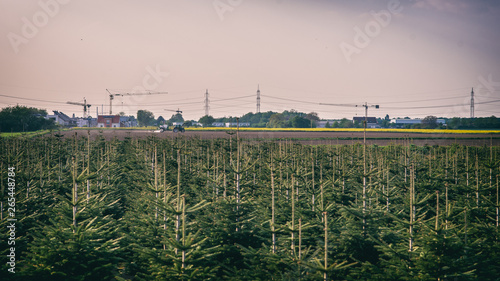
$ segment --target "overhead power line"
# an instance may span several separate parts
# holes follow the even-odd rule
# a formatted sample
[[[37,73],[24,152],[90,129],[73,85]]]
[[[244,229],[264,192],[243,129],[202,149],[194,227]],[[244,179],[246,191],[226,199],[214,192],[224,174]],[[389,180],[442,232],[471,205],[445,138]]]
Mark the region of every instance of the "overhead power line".
[[[0,96],[11,98],[23,100],[35,101],[42,102],[52,103],[59,104],[67,104],[64,102],[51,101],[47,100],[35,99],[20,97],[6,95],[0,94]]]
[[[216,102],[225,101],[232,100],[241,99],[249,97],[254,97],[254,95],[245,95],[247,96],[242,96],[229,98],[223,99],[213,100],[210,102]]]
[[[423,102],[432,101],[442,100],[446,100],[462,98],[467,98],[467,96],[458,96],[454,97],[440,98],[432,99],[418,100],[404,101],[400,101],[384,102],[384,104],[405,103]]]
[[[236,108],[249,105],[252,104],[254,104],[253,100],[252,102],[249,102],[241,104],[236,104],[220,105],[212,107],[211,108],[211,109],[228,108]]]
[[[409,107],[384,107],[384,109],[418,109],[437,108],[444,108],[458,106],[469,106],[469,104],[465,104],[463,103],[461,104],[445,105],[427,106]],[[474,103],[476,104],[486,104],[491,103],[500,102],[500,100],[492,100],[494,101],[476,102]]]
[[[303,101],[299,100],[284,98],[275,97],[266,95],[262,95],[261,93],[261,97],[265,97],[273,99],[283,100],[295,102],[302,103],[304,103],[318,105],[321,103],[315,102]]]

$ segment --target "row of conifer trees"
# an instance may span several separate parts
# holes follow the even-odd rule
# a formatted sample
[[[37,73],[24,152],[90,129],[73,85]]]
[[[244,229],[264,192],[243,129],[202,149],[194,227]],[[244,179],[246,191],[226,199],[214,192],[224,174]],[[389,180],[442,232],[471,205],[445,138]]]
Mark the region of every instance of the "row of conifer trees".
[[[323,280],[495,280],[500,276],[499,211],[498,175],[499,171],[499,147],[436,146],[414,146],[409,139],[402,145],[377,146],[349,145],[307,146],[288,141],[260,142],[234,138],[208,140],[181,138],[159,139],[154,136],[142,139],[106,140],[102,137],[64,137],[57,135],[35,138],[0,138],[1,217],[0,248],[3,261],[9,252],[7,220],[8,167],[16,167],[16,274],[8,272],[9,265],[2,261],[0,276],[2,280]]]

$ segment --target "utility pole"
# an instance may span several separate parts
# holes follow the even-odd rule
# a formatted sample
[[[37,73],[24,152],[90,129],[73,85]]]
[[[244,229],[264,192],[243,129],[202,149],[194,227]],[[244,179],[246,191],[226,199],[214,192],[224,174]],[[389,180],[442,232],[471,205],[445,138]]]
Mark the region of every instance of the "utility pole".
[[[473,87],[471,93],[470,109],[470,118],[475,118],[474,115],[474,94]]]
[[[205,110],[205,115],[208,116],[209,116],[209,95],[208,90],[207,88],[205,95],[205,102],[204,100],[205,106],[204,104]]]
[[[366,166],[366,133],[367,121],[368,105],[366,101],[365,104],[361,105],[365,108],[365,113],[364,128],[363,149],[363,195],[362,193],[363,199],[363,234],[365,234],[366,219],[365,215],[366,211],[366,188],[367,190],[366,181],[366,173],[367,175]],[[371,107],[378,108],[379,108],[379,105],[371,105]]]
[[[368,107],[373,107],[377,109],[379,108],[379,105],[370,105],[370,106],[365,102],[366,103],[360,106],[363,106],[365,109],[365,119],[363,123],[364,123],[364,133],[363,144],[366,145],[366,136],[367,120]],[[357,105],[356,106],[357,108]]]
[[[368,107],[366,101],[364,105],[363,105],[365,109],[365,119],[363,123],[364,123],[364,137],[363,141],[365,147],[366,145],[366,133],[367,121],[367,117]]]
[[[256,113],[260,113],[260,88],[258,84],[257,97],[257,104]]]
[[[109,112],[110,116],[112,113],[112,100],[114,99],[114,95],[112,94],[111,93],[107,88],[106,90],[109,94],[110,103]]]
[[[239,117],[236,117],[237,125],[237,141],[239,144]]]
[[[366,133],[367,121],[368,107],[372,107],[378,109],[379,107],[379,105],[368,105],[366,101],[365,103],[361,105],[351,104],[340,104],[322,103],[318,103],[321,105],[325,105],[343,107],[364,107],[365,109],[365,119],[363,123],[364,123],[364,133],[363,144],[366,145]]]

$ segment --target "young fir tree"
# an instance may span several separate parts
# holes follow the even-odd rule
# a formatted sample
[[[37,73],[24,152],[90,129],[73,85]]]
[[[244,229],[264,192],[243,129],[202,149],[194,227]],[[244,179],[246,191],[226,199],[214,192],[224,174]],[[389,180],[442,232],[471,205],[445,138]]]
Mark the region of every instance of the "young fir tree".
[[[109,202],[106,192],[97,192],[89,197],[85,196],[87,192],[81,188],[88,177],[85,169],[79,176],[77,172],[77,160],[72,162],[72,170],[70,176],[73,180],[68,194],[58,197],[58,202],[50,213],[49,223],[41,225],[32,232],[33,240],[29,247],[29,252],[25,267],[24,274],[38,280],[110,280],[119,274],[116,266],[120,260],[120,242],[122,238],[120,222],[105,213],[116,204],[117,200]]]

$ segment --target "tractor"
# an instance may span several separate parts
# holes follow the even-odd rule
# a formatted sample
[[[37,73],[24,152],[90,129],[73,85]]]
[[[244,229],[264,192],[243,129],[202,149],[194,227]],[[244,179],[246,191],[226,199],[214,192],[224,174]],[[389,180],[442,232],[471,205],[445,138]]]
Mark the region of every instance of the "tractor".
[[[182,133],[186,131],[185,130],[182,126],[183,125],[178,124],[176,126],[175,124],[172,131],[175,133],[180,132]]]

